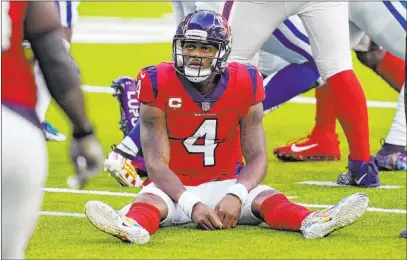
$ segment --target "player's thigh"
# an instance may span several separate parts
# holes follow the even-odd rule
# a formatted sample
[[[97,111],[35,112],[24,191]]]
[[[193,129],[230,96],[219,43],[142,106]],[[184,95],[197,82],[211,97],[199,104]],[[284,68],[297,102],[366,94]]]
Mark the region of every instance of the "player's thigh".
[[[145,194],[153,194],[157,196],[162,199],[165,203],[167,207],[167,215],[160,223],[160,227],[164,227],[169,226],[186,224],[192,222],[192,221],[183,211],[165,192],[159,189],[153,182],[142,189],[136,197]],[[125,212],[122,208],[121,212],[123,213]]]
[[[196,5],[195,1],[183,1],[182,4],[183,4],[184,12],[185,16],[186,16],[190,13],[196,11]]]
[[[318,67],[320,73],[324,80],[340,72],[352,69],[352,63],[349,39],[348,2],[309,2],[298,10],[298,14],[303,23],[308,35],[314,59]]]
[[[176,25],[177,26],[185,16],[184,12],[183,3],[184,2],[178,1],[171,1],[174,17]]]
[[[406,44],[405,40],[407,27],[407,11],[402,2],[383,1],[385,2],[350,2],[349,4],[350,20],[368,35],[372,41],[389,51],[394,55],[404,60]]]
[[[262,47],[262,49],[281,57],[291,63],[300,64],[309,61],[313,61],[311,49],[309,41],[308,36],[302,23],[299,17],[295,15],[290,17],[280,24],[277,29],[273,32],[271,36],[265,43]]]
[[[223,8],[224,4],[224,2],[202,1],[196,1],[195,5],[197,10],[202,10],[202,9],[206,10],[210,10],[214,11],[218,13],[222,13]]]
[[[202,184],[198,186],[192,186],[194,187],[189,186],[188,185],[187,190],[192,192],[199,197],[204,204],[213,209],[215,209],[216,205],[226,196],[228,188],[233,185],[236,184],[236,179],[230,179],[232,180],[217,181],[209,182]]]
[[[263,222],[264,221],[260,219],[255,216],[252,211],[252,205],[257,196],[261,193],[265,191],[273,191],[278,192],[270,186],[260,185],[250,191],[246,202],[242,207],[242,212],[240,218],[238,222],[239,225],[257,225]]]
[[[259,56],[259,63],[258,67],[260,71],[263,75],[269,76],[276,73],[280,70],[289,65],[290,63],[280,57],[261,50]],[[266,83],[263,84],[266,85]]]
[[[6,258],[18,258],[22,259],[24,251],[37,221],[38,212],[42,201],[42,190],[47,172],[47,154],[44,134],[40,128],[8,108],[2,105],[2,120],[7,123],[2,125],[2,211],[2,236],[6,238],[2,243],[2,256]]]
[[[222,15],[229,21],[231,28],[233,38],[232,49],[229,59],[231,61],[246,63],[250,63],[254,55],[262,46],[277,26],[287,17],[284,11],[284,3],[280,2],[256,3],[240,1],[237,1],[230,5],[228,0],[223,7]]]
[[[353,22],[349,21],[350,47],[356,51],[361,51],[365,52],[369,50],[370,43],[370,39],[360,28],[356,26]]]

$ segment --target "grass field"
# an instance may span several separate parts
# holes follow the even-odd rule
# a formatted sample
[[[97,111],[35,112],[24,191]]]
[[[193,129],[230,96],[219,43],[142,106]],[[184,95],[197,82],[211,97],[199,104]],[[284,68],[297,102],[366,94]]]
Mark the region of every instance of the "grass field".
[[[298,184],[303,181],[335,181],[338,175],[346,170],[347,144],[342,131],[338,125],[341,143],[342,161],[326,163],[280,163],[270,152],[275,146],[283,144],[288,140],[306,135],[312,127],[315,113],[315,105],[287,103],[265,117],[264,123],[266,130],[269,153],[269,172],[263,183],[274,187],[289,196],[295,196],[292,201],[304,204],[312,204],[312,209],[318,209],[324,205],[333,205],[342,198],[356,192],[363,191],[370,197],[370,208],[389,209],[393,212],[369,211],[354,225],[339,231],[324,239],[310,241],[303,239],[302,234],[269,230],[262,225],[258,227],[239,227],[235,229],[209,232],[196,230],[193,225],[161,229],[151,239],[149,244],[142,246],[126,244],[95,229],[83,216],[84,204],[89,200],[102,200],[118,208],[132,201],[132,195],[112,193],[108,195],[86,194],[76,194],[68,190],[54,190],[45,193],[42,209],[43,214],[65,213],[65,216],[40,215],[38,224],[28,247],[26,256],[30,259],[186,259],[194,258],[265,259],[319,259],[323,258],[338,259],[406,259],[406,240],[398,237],[400,230],[406,227],[406,204],[406,172],[382,172],[381,177],[382,185],[400,186],[394,189],[362,189],[347,187],[330,187]],[[74,44],[72,48],[74,56],[81,68],[84,85],[108,86],[112,80],[121,75],[136,75],[139,68],[171,58],[171,43],[149,44]],[[106,155],[110,150],[110,145],[120,143],[122,135],[118,128],[119,114],[118,102],[108,93],[85,93],[89,114],[97,129],[97,135],[101,142]],[[93,3],[85,2],[80,7],[81,15],[93,16],[158,17],[171,12],[170,4],[166,3],[119,3]],[[46,188],[67,188],[66,180],[73,172],[68,155],[69,140],[63,143],[48,142],[49,171]],[[397,94],[378,77],[355,61],[355,70],[363,85],[368,100],[397,101]],[[374,155],[380,147],[379,139],[386,136],[395,112],[394,108],[369,108],[371,147]],[[85,192],[91,190],[127,193],[137,193],[138,189],[120,187],[107,173],[103,173],[86,186]],[[69,125],[59,109],[52,105],[47,116],[48,120],[62,132],[69,134]],[[313,96],[312,91],[305,96]]]

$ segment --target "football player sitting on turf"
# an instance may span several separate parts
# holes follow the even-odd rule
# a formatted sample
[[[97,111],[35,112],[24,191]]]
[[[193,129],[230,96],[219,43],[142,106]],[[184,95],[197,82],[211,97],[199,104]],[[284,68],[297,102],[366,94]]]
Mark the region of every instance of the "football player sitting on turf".
[[[95,227],[126,242],[141,244],[147,243],[151,235],[161,227],[184,224],[193,222],[203,229],[209,230],[233,228],[237,225],[257,225],[265,221],[271,229],[301,231],[305,238],[321,238],[342,227],[349,225],[361,217],[368,207],[368,198],[363,192],[352,195],[340,201],[337,205],[322,211],[312,211],[291,202],[283,194],[268,186],[259,185],[267,173],[268,159],[263,123],[263,108],[261,102],[265,97],[261,76],[255,67],[232,62],[226,66],[232,43],[230,27],[222,16],[212,11],[200,10],[190,14],[183,19],[177,29],[173,42],[173,63],[162,63],[142,69],[137,78],[137,98],[142,103],[140,111],[141,141],[149,179],[132,204],[123,208],[120,213],[105,203],[97,201],[87,201],[85,208],[86,216]],[[247,164],[236,173],[236,159],[241,151],[235,146],[240,144]],[[237,130],[240,126],[240,140]]]

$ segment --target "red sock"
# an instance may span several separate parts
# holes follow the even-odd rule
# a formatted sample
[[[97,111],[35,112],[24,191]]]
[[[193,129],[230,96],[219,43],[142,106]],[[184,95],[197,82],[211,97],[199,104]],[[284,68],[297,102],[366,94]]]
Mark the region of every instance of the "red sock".
[[[159,225],[161,217],[161,214],[159,210],[154,206],[150,204],[141,202],[136,202],[134,203],[133,203],[129,211],[126,215],[126,217],[130,218],[136,221],[141,226],[147,230],[150,234],[153,234],[157,232]]]
[[[353,70],[348,70],[336,74],[327,79],[335,111],[347,138],[350,152],[349,158],[368,162],[370,158],[369,129],[368,122],[368,115],[365,95],[361,86]]]
[[[282,194],[278,194],[270,197],[265,200],[261,206],[260,213],[266,223],[270,228],[280,230],[284,230],[299,231],[301,227],[302,221],[313,211],[310,211],[304,207],[298,205],[291,202]]]
[[[321,133],[324,132],[335,133],[336,121],[336,116],[334,108],[331,99],[329,86],[325,85],[315,89],[316,103],[316,123],[313,130],[313,134]]]
[[[393,86],[397,87],[398,91],[400,91],[402,87],[405,80],[405,74],[404,70],[405,66],[405,62],[401,59],[395,56],[388,52],[386,52],[382,60],[377,67],[376,70],[379,74],[382,74],[391,82]]]

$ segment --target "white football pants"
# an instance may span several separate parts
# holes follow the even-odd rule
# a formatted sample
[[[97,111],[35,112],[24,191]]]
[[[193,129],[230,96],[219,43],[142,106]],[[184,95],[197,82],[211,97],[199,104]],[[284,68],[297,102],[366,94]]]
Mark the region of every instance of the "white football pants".
[[[229,22],[233,33],[233,46],[230,58],[231,60],[244,63],[249,63],[252,59],[254,55],[262,46],[272,33],[284,20],[293,15],[297,14],[303,23],[308,35],[313,56],[320,73],[324,80],[340,72],[352,69],[352,62],[349,41],[348,2],[264,2],[260,3],[246,2],[234,2],[229,15],[223,15],[229,18]],[[227,4],[225,3],[224,10]]]

